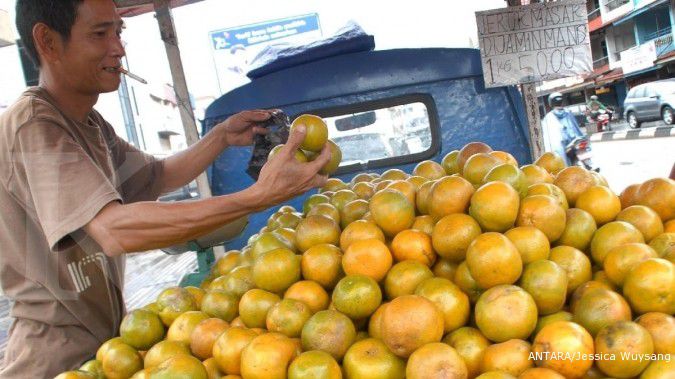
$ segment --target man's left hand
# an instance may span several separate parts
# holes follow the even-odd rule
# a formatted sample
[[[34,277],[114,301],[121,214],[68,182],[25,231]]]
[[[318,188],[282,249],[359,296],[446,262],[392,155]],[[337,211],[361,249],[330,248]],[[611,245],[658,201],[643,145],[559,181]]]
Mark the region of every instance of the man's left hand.
[[[226,146],[247,146],[253,144],[254,136],[258,134],[266,134],[268,129],[258,126],[258,123],[268,120],[271,116],[272,110],[251,110],[238,113],[230,117],[215,127],[214,130],[222,134]]]

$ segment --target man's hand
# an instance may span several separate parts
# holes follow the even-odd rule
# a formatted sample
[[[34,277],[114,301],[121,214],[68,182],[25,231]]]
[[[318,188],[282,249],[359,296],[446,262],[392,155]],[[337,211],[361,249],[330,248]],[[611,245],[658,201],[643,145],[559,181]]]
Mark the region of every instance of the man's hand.
[[[268,120],[271,116],[273,110],[252,110],[238,113],[230,117],[221,123],[215,126],[214,131],[221,135],[226,146],[247,146],[253,144],[254,136],[258,134],[267,134],[267,129],[256,125],[259,123]]]
[[[257,182],[252,186],[261,197],[261,206],[266,207],[275,205],[301,194],[313,188],[323,186],[328,177],[317,172],[330,160],[330,149],[327,144],[316,159],[307,163],[298,162],[294,156],[295,151],[299,148],[306,134],[306,129],[304,125],[300,125],[293,129],[287,142],[277,154],[263,166]]]

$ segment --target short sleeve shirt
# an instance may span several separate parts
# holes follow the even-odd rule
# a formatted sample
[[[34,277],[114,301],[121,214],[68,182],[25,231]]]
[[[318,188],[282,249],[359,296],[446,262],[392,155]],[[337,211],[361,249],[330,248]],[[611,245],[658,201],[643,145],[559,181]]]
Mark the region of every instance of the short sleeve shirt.
[[[15,301],[11,316],[33,320],[56,326],[67,325],[81,325],[101,342],[117,334],[119,325],[125,310],[122,295],[124,272],[124,257],[111,258],[82,230],[106,204],[114,201],[125,203],[157,199],[161,190],[162,162],[132,146],[116,135],[112,127],[95,111],[91,112],[86,123],[71,120],[59,110],[56,103],[44,89],[35,87],[29,89],[0,116],[0,280],[5,294]]]

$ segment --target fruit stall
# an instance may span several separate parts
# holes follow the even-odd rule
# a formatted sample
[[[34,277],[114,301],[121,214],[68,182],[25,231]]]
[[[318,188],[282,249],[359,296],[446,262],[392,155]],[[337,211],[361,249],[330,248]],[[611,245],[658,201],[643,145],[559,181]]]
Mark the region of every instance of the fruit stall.
[[[171,286],[142,308],[130,310],[120,325],[120,335],[102,344],[91,362],[58,378],[292,378],[483,378],[675,378],[675,180],[655,177],[614,194],[601,174],[578,166],[567,167],[563,158],[548,152],[533,160],[520,94],[514,86],[485,89],[477,49],[412,49],[375,51],[366,39],[337,55],[310,53],[274,67],[215,101],[205,113],[204,134],[220,121],[244,109],[279,108],[294,122],[309,125],[309,132],[295,159],[308,162],[328,143],[334,160],[323,169],[332,176],[322,188],[250,217],[244,232],[225,243],[226,253],[211,265],[208,274],[197,286]],[[215,196],[236,191],[254,182],[246,172],[252,148],[229,148],[208,171],[210,188]]]

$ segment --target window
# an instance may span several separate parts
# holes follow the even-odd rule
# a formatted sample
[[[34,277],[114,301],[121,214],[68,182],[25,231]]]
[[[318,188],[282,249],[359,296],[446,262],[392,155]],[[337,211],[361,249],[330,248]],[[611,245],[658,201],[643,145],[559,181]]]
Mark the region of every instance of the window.
[[[645,92],[644,97],[652,97],[657,95],[656,91],[651,86],[647,86],[645,89]]]
[[[331,109],[309,112],[322,116],[328,125],[329,136],[340,148],[343,154],[340,172],[346,172],[386,166],[387,165],[408,163],[432,157],[440,146],[437,136],[439,128],[434,104],[430,96],[422,95],[409,95],[403,97]]]
[[[645,89],[645,87],[643,86],[639,86],[630,91],[633,93],[632,98],[639,98],[644,97]]]

